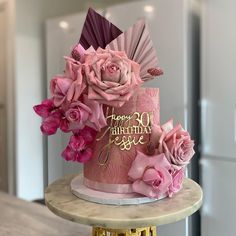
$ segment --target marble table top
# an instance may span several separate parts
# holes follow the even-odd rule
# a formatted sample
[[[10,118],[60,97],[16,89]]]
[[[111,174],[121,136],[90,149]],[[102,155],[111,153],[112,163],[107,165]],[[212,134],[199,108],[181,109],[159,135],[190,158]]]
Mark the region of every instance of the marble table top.
[[[136,228],[148,226],[156,226],[176,222],[189,216],[199,209],[202,203],[202,198],[203,194],[200,186],[191,179],[185,179],[184,181],[182,190],[178,192],[175,196],[151,203],[146,204],[122,206],[112,205],[105,205],[89,202],[81,199],[72,194],[70,190],[70,182],[76,175],[68,176],[56,181],[47,187],[45,194],[45,201],[49,209],[57,215],[68,220],[92,226],[99,226],[105,228],[121,229],[124,228]]]

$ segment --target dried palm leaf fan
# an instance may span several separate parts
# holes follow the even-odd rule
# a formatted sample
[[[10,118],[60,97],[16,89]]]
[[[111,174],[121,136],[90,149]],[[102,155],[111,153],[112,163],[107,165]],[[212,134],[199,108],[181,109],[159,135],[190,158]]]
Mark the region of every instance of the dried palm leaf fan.
[[[154,76],[158,76],[164,73],[158,66],[158,61],[155,49],[152,42],[151,38],[144,20],[140,20],[126,31],[120,35],[105,47],[117,51],[125,51],[129,59],[133,60],[141,65],[140,77],[144,81],[151,80]]]
[[[158,61],[155,49],[151,40],[147,27],[144,20],[140,20],[126,31],[124,33],[118,28],[110,22],[91,8],[88,11],[79,42],[85,50],[92,46],[96,50],[98,47],[105,48],[117,51],[125,51],[129,59],[130,59],[140,64],[141,66],[140,76],[143,81],[151,80],[156,76],[162,75],[163,71],[158,66]]]

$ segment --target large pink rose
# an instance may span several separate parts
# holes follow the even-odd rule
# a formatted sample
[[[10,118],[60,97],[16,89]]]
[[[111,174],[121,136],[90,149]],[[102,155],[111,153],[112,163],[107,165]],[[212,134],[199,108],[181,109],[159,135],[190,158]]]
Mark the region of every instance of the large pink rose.
[[[163,131],[158,144],[158,152],[160,153],[164,153],[169,162],[172,163],[175,169],[180,169],[188,164],[190,160],[193,156],[195,152],[194,151],[193,146],[194,148],[194,142],[191,138],[188,132],[184,130],[180,124],[179,124],[174,127],[173,126],[173,121],[171,120],[161,127]]]
[[[104,50],[100,48],[95,52],[92,52],[85,54],[85,60],[84,64],[85,68],[85,76],[87,80],[88,84],[88,98],[98,101],[100,103],[110,105],[108,106],[120,107],[127,101],[128,101],[133,94],[135,90],[142,82],[139,75],[140,69],[140,65],[135,62],[130,60],[125,53],[126,52],[107,50],[109,49]]]
[[[172,169],[171,165],[166,158],[164,154],[157,155],[151,156],[146,156],[145,154],[138,151],[135,160],[134,160],[130,169],[128,175],[133,182],[132,187],[133,191],[152,198],[158,198],[164,195],[164,196],[168,194],[169,187],[172,183],[172,177],[171,175]]]

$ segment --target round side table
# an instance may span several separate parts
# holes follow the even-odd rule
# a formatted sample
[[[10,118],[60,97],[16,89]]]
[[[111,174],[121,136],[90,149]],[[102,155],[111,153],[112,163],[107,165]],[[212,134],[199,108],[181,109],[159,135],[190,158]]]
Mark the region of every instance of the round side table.
[[[178,221],[189,216],[198,210],[202,203],[202,191],[200,186],[191,179],[185,179],[181,190],[171,198],[166,198],[162,200],[151,203],[136,205],[121,206],[113,205],[106,205],[98,204],[83,200],[72,194],[70,190],[70,182],[76,175],[71,175],[58,180],[48,186],[45,192],[45,199],[47,207],[54,213],[59,216],[68,220],[92,226],[93,228],[92,236],[156,236],[156,226],[158,226]]]

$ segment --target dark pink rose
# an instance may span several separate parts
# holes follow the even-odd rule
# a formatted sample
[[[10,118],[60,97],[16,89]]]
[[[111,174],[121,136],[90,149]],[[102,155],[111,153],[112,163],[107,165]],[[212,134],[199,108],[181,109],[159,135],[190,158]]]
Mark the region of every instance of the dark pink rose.
[[[194,142],[191,138],[188,132],[184,130],[180,124],[179,124],[174,127],[173,126],[173,121],[171,120],[164,125],[162,127],[163,132],[159,140],[158,147],[158,152],[160,153],[164,153],[166,157],[173,165],[175,169],[180,169],[188,164],[190,160],[193,156],[195,152],[194,151],[193,146],[194,148]]]
[[[45,99],[41,104],[37,105],[36,104],[33,108],[36,113],[43,118],[44,118],[48,117],[53,109],[55,109],[53,102],[51,99]]]
[[[53,99],[54,104],[57,108],[58,107],[65,101],[67,93],[73,81],[71,79],[61,76],[57,76],[52,79],[50,83],[50,89],[51,95]]]
[[[71,103],[68,109],[65,113],[65,117],[68,123],[68,126],[70,130],[76,130],[83,129],[92,111],[89,107],[82,103],[83,102],[78,101],[78,102]]]
[[[175,193],[179,191],[182,187],[182,185],[184,178],[184,168],[183,168],[179,170],[173,171],[172,176],[173,181],[172,182],[170,186],[169,185],[168,196],[170,197]]]
[[[130,169],[128,175],[133,182],[132,187],[133,191],[152,198],[158,198],[162,196],[167,194],[170,186],[172,182],[172,178],[171,173],[172,169],[171,165],[166,158],[164,154],[156,155],[152,156],[148,156],[138,151],[135,160],[134,160]]]
[[[135,90],[142,82],[139,75],[140,71],[140,65],[135,62],[130,60],[124,52],[118,51],[114,51],[107,49],[103,49],[99,48],[96,52],[90,52],[85,55],[85,60],[84,64],[85,68],[85,76],[87,80],[88,84],[88,98],[110,106],[120,107],[127,101],[128,101],[133,94]]]

